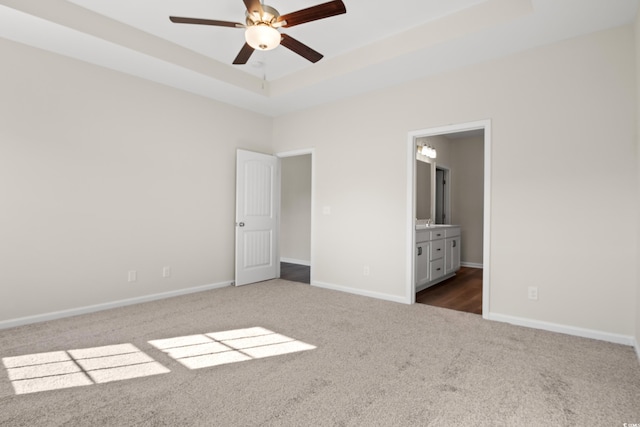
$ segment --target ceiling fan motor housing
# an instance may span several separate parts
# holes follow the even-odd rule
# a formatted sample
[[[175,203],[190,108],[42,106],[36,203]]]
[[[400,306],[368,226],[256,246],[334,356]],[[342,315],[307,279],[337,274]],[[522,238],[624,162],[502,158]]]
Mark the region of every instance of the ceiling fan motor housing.
[[[261,17],[258,11],[245,11],[246,17],[246,23],[248,27],[255,25],[264,24],[264,25],[273,26],[276,24],[276,20],[280,17],[280,13],[274,8],[270,6],[266,5],[262,5],[263,13]],[[281,26],[279,22],[277,26]]]

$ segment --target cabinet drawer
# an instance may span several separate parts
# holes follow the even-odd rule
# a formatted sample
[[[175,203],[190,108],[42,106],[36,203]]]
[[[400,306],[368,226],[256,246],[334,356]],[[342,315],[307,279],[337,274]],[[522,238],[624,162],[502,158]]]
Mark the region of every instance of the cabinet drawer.
[[[461,231],[459,227],[454,227],[452,228],[446,228],[445,231],[445,237],[451,237],[460,236],[460,233]]]
[[[433,260],[441,258],[444,256],[445,241],[443,240],[437,240],[430,243],[431,247],[430,255],[430,259]]]
[[[416,232],[416,243],[420,243],[422,242],[429,241],[430,239],[430,231],[426,230],[421,230]]]
[[[430,239],[432,240],[441,239],[445,237],[445,233],[444,229],[440,229],[438,230],[430,231]]]
[[[443,259],[439,259],[430,262],[430,280],[434,280],[443,276],[444,274],[444,261]]]

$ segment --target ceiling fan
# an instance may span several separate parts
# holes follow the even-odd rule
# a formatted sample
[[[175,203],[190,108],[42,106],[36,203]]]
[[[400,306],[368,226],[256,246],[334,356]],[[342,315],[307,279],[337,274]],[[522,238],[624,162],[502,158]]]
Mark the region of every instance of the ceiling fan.
[[[346,13],[346,8],[342,0],[334,0],[284,15],[280,15],[276,9],[267,5],[261,4],[260,0],[243,0],[246,7],[246,14],[245,24],[235,22],[170,16],[170,20],[175,23],[195,24],[239,28],[245,28],[245,43],[234,60],[233,64],[246,64],[254,50],[271,50],[281,44],[285,47],[314,63],[322,59],[323,55],[290,36],[279,32],[278,28],[283,27],[287,28],[297,25]]]

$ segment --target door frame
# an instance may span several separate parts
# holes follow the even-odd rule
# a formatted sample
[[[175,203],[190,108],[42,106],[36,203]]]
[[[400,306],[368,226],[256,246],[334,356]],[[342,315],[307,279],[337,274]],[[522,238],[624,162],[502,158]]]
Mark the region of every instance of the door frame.
[[[282,158],[306,155],[311,155],[311,205],[310,232],[310,258],[309,262],[310,266],[310,285],[314,285],[314,261],[315,257],[314,254],[315,250],[314,239],[315,209],[315,173],[316,169],[315,164],[315,148],[307,148],[276,153],[275,156],[281,159]],[[280,237],[280,225],[278,222],[278,240]],[[280,219],[280,206],[278,206],[278,213]],[[280,269],[278,269],[278,277],[280,277]],[[280,258],[280,254],[278,251],[278,262]]]
[[[429,128],[409,132],[407,142],[407,207],[406,211],[407,253],[407,281],[406,290],[407,294],[406,303],[415,304],[415,249],[416,245],[415,238],[416,186],[415,182],[416,178],[416,139],[418,138],[474,130],[484,130],[484,195],[483,218],[483,268],[482,317],[486,319],[490,317],[490,306],[491,264],[490,259],[491,217],[491,119]]]

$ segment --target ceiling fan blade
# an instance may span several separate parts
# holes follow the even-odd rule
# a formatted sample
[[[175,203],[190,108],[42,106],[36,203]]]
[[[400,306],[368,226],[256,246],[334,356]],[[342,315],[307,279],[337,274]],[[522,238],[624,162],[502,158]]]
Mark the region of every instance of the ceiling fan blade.
[[[231,27],[240,28],[244,28],[245,26],[244,24],[226,21],[203,19],[193,18],[179,17],[169,16],[170,20],[175,23],[195,24],[216,26]]]
[[[286,34],[282,34],[281,45],[287,48],[303,57],[311,62],[315,63],[322,59],[323,55],[307,46],[290,36]]]
[[[256,12],[258,13],[261,18],[263,14],[263,9],[260,0],[243,0],[247,10],[250,14]]]
[[[236,57],[233,62],[233,64],[238,65],[246,64],[248,60],[252,54],[254,50],[248,43],[245,43]]]
[[[277,20],[277,22],[287,21],[284,27],[290,27],[304,23],[346,13],[346,8],[344,4],[341,0],[336,0],[318,5],[280,16]]]

